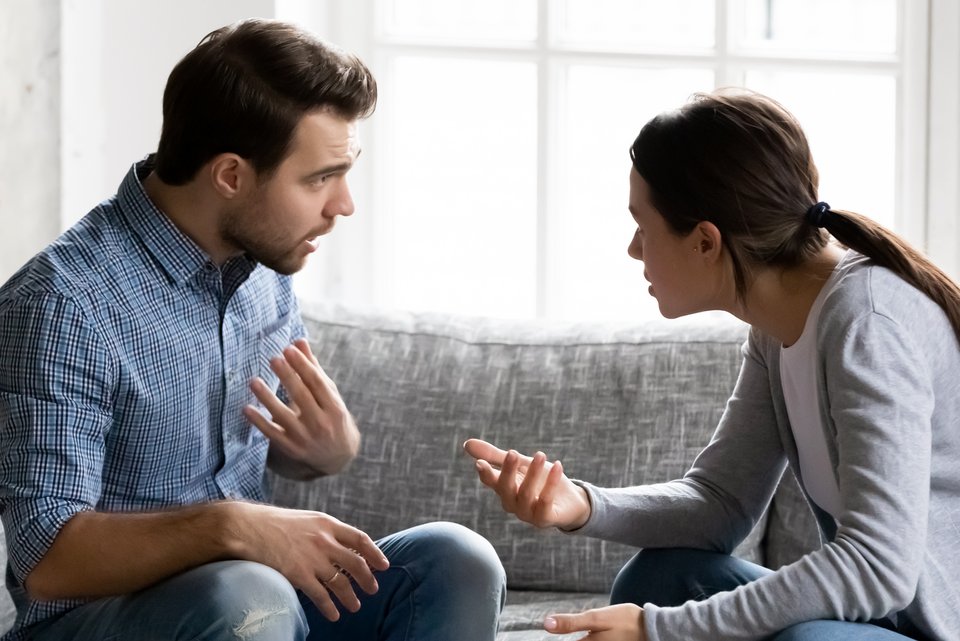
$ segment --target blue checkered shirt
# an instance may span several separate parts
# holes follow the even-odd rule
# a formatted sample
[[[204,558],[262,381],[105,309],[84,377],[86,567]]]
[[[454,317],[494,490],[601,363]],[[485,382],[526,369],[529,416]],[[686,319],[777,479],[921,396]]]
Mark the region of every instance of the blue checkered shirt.
[[[23,629],[73,608],[81,601],[30,602],[22,586],[26,576],[45,554],[62,526],[80,511],[147,511],[228,498],[265,499],[264,474],[268,441],[242,417],[241,407],[255,401],[246,383],[257,374],[276,390],[277,382],[268,361],[304,331],[289,279],[240,256],[219,267],[150,202],[140,180],[150,171],[150,158],[131,168],[114,198],[104,202],[27,264],[0,289],[0,511],[8,545],[7,583],[18,609],[18,622],[8,639],[24,638]]]

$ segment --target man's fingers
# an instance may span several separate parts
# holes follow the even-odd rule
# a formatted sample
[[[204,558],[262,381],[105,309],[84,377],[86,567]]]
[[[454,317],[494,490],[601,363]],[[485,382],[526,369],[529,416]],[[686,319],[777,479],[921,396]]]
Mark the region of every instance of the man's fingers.
[[[312,416],[316,414],[317,403],[315,395],[308,381],[292,366],[290,359],[278,357],[270,360],[271,369],[278,375],[281,384],[286,390],[291,405],[287,407],[292,418],[297,418],[298,414],[292,409],[295,404],[299,413],[299,418],[304,419],[306,415]],[[300,353],[300,359],[304,358]],[[279,398],[275,402],[280,403]]]
[[[283,351],[283,358],[286,364],[306,388],[314,401],[322,408],[329,409],[335,407],[343,407],[343,402],[332,381],[314,360],[305,355],[299,348],[289,347]]]
[[[324,587],[335,596],[340,603],[350,612],[357,612],[361,606],[360,602],[355,593],[353,583],[350,575],[339,568],[334,567],[332,570],[332,579],[329,574],[323,582]]]
[[[361,590],[368,594],[374,594],[378,591],[379,586],[366,560],[353,550],[346,550],[339,557],[336,563],[343,571],[347,578],[352,580]]]
[[[290,445],[290,440],[283,428],[266,417],[252,405],[247,405],[242,410],[245,417],[252,424],[266,437],[272,442],[283,448],[288,448]]]
[[[266,384],[261,378],[257,377],[250,382],[250,389],[254,395],[263,405],[272,416],[274,422],[280,425],[287,425],[297,418],[290,408],[286,406]]]
[[[339,620],[340,615],[327,590],[318,578],[317,580],[308,582],[308,585],[296,586],[306,594],[325,618],[332,622]]]
[[[462,445],[467,454],[476,459],[485,461],[494,466],[501,467],[507,452],[496,447],[490,443],[479,439],[469,439]]]
[[[352,538],[341,539],[344,545],[357,555],[371,568],[379,571],[383,571],[389,568],[390,564],[388,559],[372,540],[369,536],[359,530],[355,530]]]
[[[299,338],[294,341],[293,345],[300,351],[315,365],[319,366],[319,363],[312,351],[307,340],[304,338]]]

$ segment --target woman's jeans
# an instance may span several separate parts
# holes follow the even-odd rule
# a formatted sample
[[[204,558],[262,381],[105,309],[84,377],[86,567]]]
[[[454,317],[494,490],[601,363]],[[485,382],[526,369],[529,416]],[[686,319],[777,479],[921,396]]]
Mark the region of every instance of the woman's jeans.
[[[329,623],[303,593],[298,593],[282,575],[267,566],[247,561],[226,561],[206,564],[134,594],[97,600],[76,608],[49,625],[42,626],[32,638],[41,641],[76,639],[95,641],[369,641],[494,641],[505,596],[505,575],[497,556],[489,542],[467,528],[449,523],[428,523],[387,537],[376,542],[392,564],[387,571],[375,573],[380,589],[372,596],[355,587],[362,606],[356,614],[341,609],[341,620]]]
[[[679,605],[691,599],[702,600],[716,593],[730,590],[769,574],[771,570],[729,555],[693,549],[646,549],[639,553],[624,566],[615,580],[611,594],[611,603],[634,603],[640,605],[652,603],[662,607]],[[771,641],[910,641],[911,638],[882,627],[886,622],[875,624],[820,620],[795,625],[771,637]]]

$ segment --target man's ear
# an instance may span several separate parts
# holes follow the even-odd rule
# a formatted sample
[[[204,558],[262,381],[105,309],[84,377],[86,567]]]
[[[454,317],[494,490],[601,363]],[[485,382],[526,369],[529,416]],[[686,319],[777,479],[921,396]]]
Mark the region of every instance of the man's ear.
[[[719,229],[712,223],[708,221],[701,221],[695,228],[691,235],[695,245],[694,249],[705,259],[712,261],[720,259],[722,251],[722,236]]]
[[[212,188],[225,199],[232,199],[250,189],[256,183],[256,173],[250,163],[245,159],[233,153],[224,153],[216,156],[209,163],[209,169],[208,173]]]

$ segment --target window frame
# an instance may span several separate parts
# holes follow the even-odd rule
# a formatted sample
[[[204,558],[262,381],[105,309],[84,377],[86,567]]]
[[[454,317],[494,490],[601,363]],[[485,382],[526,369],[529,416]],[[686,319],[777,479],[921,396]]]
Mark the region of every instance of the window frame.
[[[328,4],[324,34],[367,59],[378,78],[382,96],[393,92],[388,60],[399,54],[462,56],[537,62],[538,93],[537,268],[536,317],[545,317],[549,296],[557,294],[558,285],[550,281],[550,214],[553,195],[550,185],[559,177],[553,150],[558,117],[549,106],[559,104],[561,67],[578,62],[701,64],[714,70],[718,86],[741,85],[745,69],[771,66],[781,69],[847,71],[893,75],[896,83],[897,102],[895,216],[896,230],[955,276],[960,270],[960,192],[956,178],[960,173],[960,127],[956,122],[960,75],[955,34],[960,22],[960,12],[950,0],[898,0],[897,53],[889,56],[812,58],[733,51],[728,42],[736,0],[716,0],[715,49],[709,53],[599,52],[557,48],[542,27],[532,46],[470,46],[381,38],[379,3],[387,0],[355,0]],[[377,114],[361,131],[363,145],[374,148],[350,175],[359,216],[349,222],[351,229],[324,248],[310,273],[299,279],[298,290],[305,299],[321,297],[351,303],[393,307],[392,233],[396,222],[384,213],[383,200],[390,196],[372,188],[384,180],[390,169],[386,162],[389,123]],[[537,0],[538,25],[551,24],[551,0]],[[930,77],[949,79],[943,86],[931,84]],[[931,129],[949,134],[942,138],[931,135]]]

